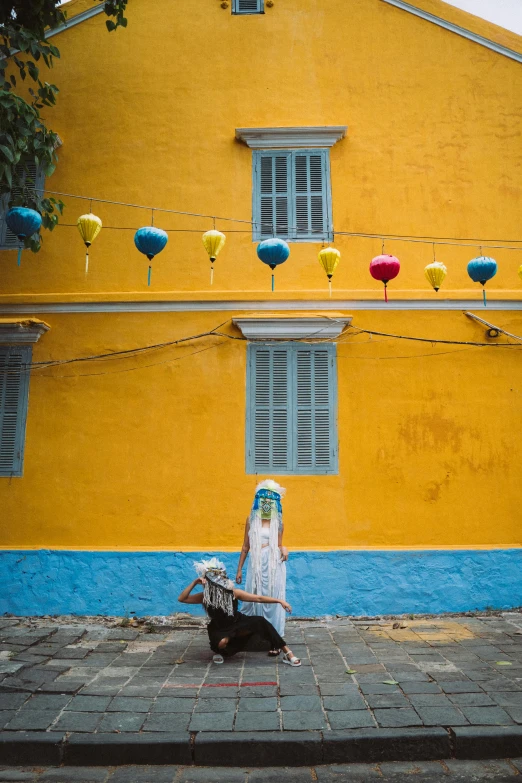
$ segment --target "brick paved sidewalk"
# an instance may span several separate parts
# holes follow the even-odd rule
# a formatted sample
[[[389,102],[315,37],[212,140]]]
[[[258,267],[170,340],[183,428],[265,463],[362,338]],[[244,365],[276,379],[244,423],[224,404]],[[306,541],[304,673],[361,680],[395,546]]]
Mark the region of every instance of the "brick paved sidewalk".
[[[11,732],[61,732],[67,739],[68,733],[144,735],[187,732],[322,732],[322,737],[339,730],[445,727],[506,727],[521,736],[522,712],[522,614],[513,612],[497,616],[451,617],[395,621],[352,621],[345,619],[288,622],[287,640],[304,665],[294,669],[260,652],[239,654],[220,666],[213,664],[204,625],[194,619],[180,621],[180,627],[161,633],[115,627],[87,618],[68,625],[17,618],[0,618],[0,730],[4,738]]]
[[[0,768],[0,783],[24,782],[29,783],[282,783],[312,783],[316,781],[320,783],[401,783],[408,779],[413,783],[438,783],[444,779],[449,783],[470,783],[487,780],[498,783],[519,781],[522,773],[522,759],[511,760],[467,761],[398,762],[374,764],[352,764],[294,768],[269,768],[257,769],[166,766],[127,766],[119,768],[82,767],[40,768],[22,767]]]

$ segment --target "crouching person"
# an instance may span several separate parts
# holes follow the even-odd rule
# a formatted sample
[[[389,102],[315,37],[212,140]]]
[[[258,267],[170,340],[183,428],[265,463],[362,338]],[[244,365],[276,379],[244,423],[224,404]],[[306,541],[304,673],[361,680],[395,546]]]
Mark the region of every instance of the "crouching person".
[[[293,666],[300,666],[301,662],[292,652],[270,622],[259,616],[246,616],[238,610],[238,601],[257,603],[278,603],[290,614],[291,606],[284,600],[266,596],[251,594],[239,589],[235,589],[232,581],[228,579],[224,564],[215,558],[195,564],[198,577],[179,594],[178,602],[189,604],[202,604],[211,621],[207,624],[210,646],[215,654],[213,658],[215,663],[223,663],[224,657],[229,657],[245,649],[251,637],[255,634],[267,642],[267,648],[271,650],[279,650],[283,652],[283,663]],[[204,587],[203,592],[191,593],[199,583]]]

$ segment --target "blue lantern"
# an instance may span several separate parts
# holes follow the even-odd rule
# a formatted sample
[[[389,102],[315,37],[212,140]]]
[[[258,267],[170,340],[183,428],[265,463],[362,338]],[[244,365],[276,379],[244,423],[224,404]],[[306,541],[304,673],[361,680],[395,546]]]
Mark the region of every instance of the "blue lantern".
[[[470,261],[467,266],[467,272],[472,281],[480,283],[484,287],[487,281],[494,277],[497,272],[497,263],[493,258],[482,256],[482,255]],[[484,306],[487,306],[486,293],[485,288],[483,288],[483,298]]]
[[[23,207],[14,207],[8,210],[5,218],[8,228],[17,236],[22,244],[26,238],[31,236],[39,230],[42,224],[42,219],[40,214],[35,210]],[[21,254],[23,244],[19,246],[17,263],[19,267],[21,263]]]
[[[289,246],[285,241],[278,238],[272,238],[260,242],[257,248],[257,254],[260,260],[269,266],[272,271],[279,265],[285,262],[288,258],[290,254],[290,250]],[[274,275],[272,272],[272,291],[274,291]]]
[[[164,230],[151,226],[141,228],[136,231],[134,239],[135,245],[140,252],[147,256],[148,260],[152,261],[153,257],[163,250],[168,240],[168,235]],[[151,277],[151,266],[149,263],[148,274],[148,284],[150,287]]]

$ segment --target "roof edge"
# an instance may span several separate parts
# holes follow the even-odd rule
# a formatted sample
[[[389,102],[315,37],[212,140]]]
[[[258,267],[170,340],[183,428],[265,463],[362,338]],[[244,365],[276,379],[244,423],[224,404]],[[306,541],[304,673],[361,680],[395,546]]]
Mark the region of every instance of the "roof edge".
[[[403,0],[381,0],[381,1],[407,12],[445,29],[493,51],[515,61],[522,63],[522,54],[470,30],[408,3]]]
[[[47,30],[44,37],[47,39],[67,30],[76,25],[81,23],[86,20],[99,14],[104,11],[104,6],[102,5],[92,7],[75,15],[62,24],[54,28]]]

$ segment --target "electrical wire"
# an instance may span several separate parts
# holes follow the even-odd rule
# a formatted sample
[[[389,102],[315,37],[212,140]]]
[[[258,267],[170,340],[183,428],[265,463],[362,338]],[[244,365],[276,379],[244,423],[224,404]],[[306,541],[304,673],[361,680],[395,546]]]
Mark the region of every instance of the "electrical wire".
[[[334,235],[395,241],[416,242],[440,245],[472,246],[476,245],[493,249],[522,250],[522,239],[491,239],[452,237],[437,237],[422,235],[418,236],[410,234],[402,235],[398,234],[338,231],[333,231]],[[88,201],[103,204],[107,204],[189,217],[203,218],[211,220],[244,224],[255,227],[269,225],[274,228],[273,224],[261,221],[254,221],[238,218],[162,208],[112,200],[48,190],[47,188],[33,188],[34,190],[51,195]],[[166,231],[194,232],[190,229],[168,229]],[[298,233],[300,228],[296,226],[287,227],[287,230]],[[322,241],[324,232],[318,232],[317,240]],[[506,247],[506,245],[520,243],[521,247]],[[124,227],[123,230],[135,230]],[[106,228],[116,229],[119,227],[107,227]],[[501,245],[489,243],[503,243]],[[70,226],[74,224],[64,224]],[[274,235],[278,232],[274,231]]]

